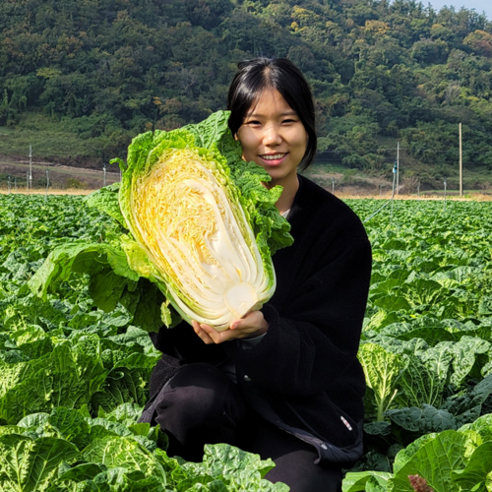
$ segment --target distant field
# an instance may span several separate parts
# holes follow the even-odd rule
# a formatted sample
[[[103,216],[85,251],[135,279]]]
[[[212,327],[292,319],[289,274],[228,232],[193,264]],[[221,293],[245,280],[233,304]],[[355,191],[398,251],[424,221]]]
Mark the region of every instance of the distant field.
[[[120,180],[120,174],[115,166],[108,166],[105,178],[103,169],[89,169],[78,167],[55,165],[49,163],[33,162],[32,167],[34,188],[46,188],[47,175],[50,182],[50,186],[53,190],[78,189],[84,189],[89,192],[103,186],[105,181],[107,185]],[[26,188],[27,180],[27,176],[30,166],[28,162],[18,162],[3,160],[0,159],[0,189],[8,189],[9,183],[12,190],[16,187],[19,191]]]

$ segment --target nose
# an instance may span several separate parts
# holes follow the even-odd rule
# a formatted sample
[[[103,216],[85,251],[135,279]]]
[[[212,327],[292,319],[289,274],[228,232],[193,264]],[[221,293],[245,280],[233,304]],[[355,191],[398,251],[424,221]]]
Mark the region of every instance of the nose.
[[[276,124],[272,124],[265,127],[264,131],[263,140],[263,144],[270,147],[278,145],[282,142],[282,138],[278,128]]]

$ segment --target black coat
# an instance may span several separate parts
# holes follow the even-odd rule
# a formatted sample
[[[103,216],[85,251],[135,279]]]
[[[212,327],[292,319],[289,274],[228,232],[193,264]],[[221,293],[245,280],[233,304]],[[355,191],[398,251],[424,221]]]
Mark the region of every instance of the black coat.
[[[365,390],[364,376],[357,355],[371,272],[371,247],[359,218],[340,200],[305,177],[299,176],[300,185],[288,217],[295,242],[292,246],[278,251],[273,257],[277,279],[277,288],[273,298],[261,308],[270,328],[260,343],[251,347],[238,340],[216,345],[205,345],[185,322],[172,329],[162,328],[158,334],[152,334],[153,343],[163,354],[163,359],[154,372],[150,389],[151,395],[159,390],[180,364],[192,362],[206,362],[218,364],[230,358],[235,363],[238,388],[254,409],[269,421],[315,446],[321,460],[350,463],[358,459],[362,452],[363,399]]]

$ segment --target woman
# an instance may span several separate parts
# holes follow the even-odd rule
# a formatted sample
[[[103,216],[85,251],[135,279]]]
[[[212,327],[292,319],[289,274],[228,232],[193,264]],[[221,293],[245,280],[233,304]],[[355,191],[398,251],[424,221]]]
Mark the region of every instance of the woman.
[[[290,221],[294,244],[277,252],[273,258],[277,279],[277,289],[272,299],[261,308],[233,322],[227,331],[217,332],[213,327],[196,323],[170,330],[164,329],[153,335],[154,345],[165,353],[152,374],[150,385],[151,397],[140,420],[162,425],[169,437],[169,452],[191,460],[201,460],[204,443],[227,442],[275,461],[276,467],[267,474],[267,480],[286,482],[293,492],[341,491],[341,468],[357,460],[362,453],[363,398],[365,389],[363,372],[356,357],[367,296],[371,266],[370,246],[362,225],[354,213],[341,201],[297,172],[310,164],[316,152],[315,111],[310,89],[301,72],[289,60],[260,58],[240,65],[229,91],[230,129],[243,148],[243,158],[264,167],[272,179],[265,186],[283,185],[283,193],[275,206]]]

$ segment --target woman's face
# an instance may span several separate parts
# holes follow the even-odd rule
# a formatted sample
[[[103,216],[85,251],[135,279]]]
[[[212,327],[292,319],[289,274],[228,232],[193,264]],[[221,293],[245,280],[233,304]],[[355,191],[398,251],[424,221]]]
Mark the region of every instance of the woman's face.
[[[268,172],[272,179],[268,187],[280,184],[285,187],[297,186],[297,168],[306,152],[308,136],[303,124],[296,113],[288,104],[281,94],[275,88],[267,88],[262,93],[256,105],[250,109],[237,133],[237,137],[243,147],[243,159],[247,161],[253,161],[262,167]]]

